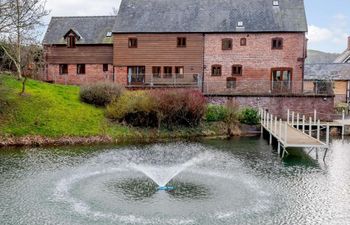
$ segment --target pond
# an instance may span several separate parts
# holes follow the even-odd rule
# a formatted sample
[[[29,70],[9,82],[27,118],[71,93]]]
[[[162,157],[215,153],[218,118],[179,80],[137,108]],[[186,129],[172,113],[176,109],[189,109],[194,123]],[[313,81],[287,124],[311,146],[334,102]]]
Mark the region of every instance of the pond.
[[[254,137],[229,140],[205,140],[198,142],[180,142],[143,145],[72,147],[17,149],[1,149],[0,154],[0,224],[4,225],[65,224],[69,225],[92,224],[157,224],[161,225],[172,224],[218,225],[273,224],[316,224],[339,225],[350,224],[350,140],[332,140],[332,147],[325,162],[316,159],[314,152],[309,155],[301,149],[296,149],[284,160],[280,159],[276,152],[271,149],[263,139]],[[159,186],[172,186],[174,190],[157,190]]]

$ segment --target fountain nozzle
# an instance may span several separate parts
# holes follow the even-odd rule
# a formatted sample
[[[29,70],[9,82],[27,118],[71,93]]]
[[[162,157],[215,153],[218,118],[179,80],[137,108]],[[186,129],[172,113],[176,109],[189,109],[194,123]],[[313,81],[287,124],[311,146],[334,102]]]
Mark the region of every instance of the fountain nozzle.
[[[157,188],[157,191],[174,191],[175,189],[175,187],[169,186],[161,186]]]

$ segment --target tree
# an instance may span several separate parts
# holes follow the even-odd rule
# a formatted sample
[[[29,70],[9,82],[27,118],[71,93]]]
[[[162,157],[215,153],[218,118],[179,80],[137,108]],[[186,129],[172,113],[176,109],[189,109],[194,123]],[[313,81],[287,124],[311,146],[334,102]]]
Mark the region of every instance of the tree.
[[[34,42],[37,38],[36,33],[38,27],[43,25],[41,20],[50,13],[45,9],[46,1],[36,0],[5,0],[6,7],[6,21],[9,21],[9,25],[7,28],[7,33],[2,36],[4,40],[0,42],[0,46],[8,57],[14,64],[16,68],[17,74],[17,79],[22,79],[23,75],[22,72],[24,67],[26,66],[24,61],[21,59],[23,58],[22,51],[25,45],[29,45]],[[28,76],[24,76],[22,92],[23,94],[25,90],[25,83]]]
[[[3,33],[7,32],[10,26],[11,26],[10,17],[10,0],[0,0],[0,34]]]

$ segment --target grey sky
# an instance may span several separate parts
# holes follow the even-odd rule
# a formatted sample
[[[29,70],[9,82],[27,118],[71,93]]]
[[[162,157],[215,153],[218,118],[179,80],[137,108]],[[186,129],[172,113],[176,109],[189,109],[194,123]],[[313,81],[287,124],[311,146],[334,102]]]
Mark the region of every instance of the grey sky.
[[[65,0],[47,0],[47,7],[51,12],[50,16],[83,16],[104,15],[111,15],[113,12],[113,7],[118,8],[121,0]]]

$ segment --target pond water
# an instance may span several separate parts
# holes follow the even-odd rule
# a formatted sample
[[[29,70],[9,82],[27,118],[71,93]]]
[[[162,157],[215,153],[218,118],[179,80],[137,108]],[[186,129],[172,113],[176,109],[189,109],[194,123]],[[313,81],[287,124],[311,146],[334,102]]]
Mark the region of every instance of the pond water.
[[[241,138],[232,140],[206,140],[198,142],[179,142],[147,145],[115,146],[74,147],[19,149],[4,149],[0,151],[0,224],[4,225],[65,224],[69,225],[92,224],[157,224],[161,225],[172,224],[218,225],[273,224],[312,224],[339,225],[350,224],[350,140],[333,140],[331,149],[325,162],[316,159],[313,152],[309,155],[301,149],[294,150],[290,156],[283,160],[261,138]],[[158,185],[165,185],[175,187],[174,191],[157,191]]]

